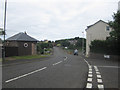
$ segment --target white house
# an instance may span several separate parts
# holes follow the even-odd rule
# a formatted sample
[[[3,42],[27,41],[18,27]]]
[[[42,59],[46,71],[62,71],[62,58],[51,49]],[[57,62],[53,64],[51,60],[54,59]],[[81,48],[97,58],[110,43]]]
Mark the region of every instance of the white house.
[[[91,41],[96,40],[106,40],[106,39],[109,35],[110,31],[111,33],[112,28],[109,27],[111,26],[107,25],[109,24],[101,20],[99,20],[99,21],[89,26],[87,26],[86,33],[86,56],[89,56],[90,52],[90,47],[89,47],[91,43]]]
[[[118,9],[120,12],[120,0],[118,3]]]

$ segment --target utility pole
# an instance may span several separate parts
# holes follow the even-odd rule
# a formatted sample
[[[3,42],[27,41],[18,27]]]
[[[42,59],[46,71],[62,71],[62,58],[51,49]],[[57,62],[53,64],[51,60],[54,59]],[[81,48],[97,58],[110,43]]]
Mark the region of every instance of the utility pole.
[[[82,32],[83,36],[82,43],[82,53],[84,56],[84,32]]]
[[[4,34],[3,47],[3,61],[5,61],[5,40],[6,28],[6,16],[7,4],[7,0],[5,0],[5,5],[4,18],[4,29],[3,27]]]

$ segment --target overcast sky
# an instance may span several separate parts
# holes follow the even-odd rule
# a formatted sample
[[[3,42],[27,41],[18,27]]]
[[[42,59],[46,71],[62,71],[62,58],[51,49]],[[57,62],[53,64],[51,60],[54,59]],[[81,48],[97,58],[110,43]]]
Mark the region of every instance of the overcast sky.
[[[82,31],[86,32],[85,31],[85,30],[89,25],[93,24],[99,20],[103,20],[107,22],[112,20],[112,17],[113,13],[117,11],[118,7],[118,1],[120,0],[8,0],[7,7],[7,24],[6,28],[7,28],[6,34],[7,32],[6,38],[7,38],[17,33],[26,31],[28,34],[29,35],[39,40],[45,40],[43,39],[54,40],[63,39],[68,38],[81,37],[83,36]],[[4,15],[4,0],[0,0],[0,27],[3,27]]]

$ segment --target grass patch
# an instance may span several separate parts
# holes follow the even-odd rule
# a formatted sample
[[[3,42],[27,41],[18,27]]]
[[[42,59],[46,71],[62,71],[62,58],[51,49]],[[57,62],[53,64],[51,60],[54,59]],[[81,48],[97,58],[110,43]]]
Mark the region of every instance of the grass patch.
[[[2,58],[0,58],[0,63],[2,60]]]
[[[26,56],[19,56],[7,57],[6,60],[11,60],[24,59],[32,59],[43,58],[47,56],[37,55],[28,55]]]

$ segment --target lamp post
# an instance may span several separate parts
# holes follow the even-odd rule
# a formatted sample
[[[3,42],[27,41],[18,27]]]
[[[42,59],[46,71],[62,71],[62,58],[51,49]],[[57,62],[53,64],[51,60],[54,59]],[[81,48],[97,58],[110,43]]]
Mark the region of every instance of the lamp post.
[[[84,32],[82,32],[83,36],[82,43],[82,53],[84,56]]]
[[[4,37],[3,44],[3,62],[5,59],[5,36],[6,32],[5,34],[6,28],[6,16],[7,4],[7,0],[5,0],[5,5],[4,18],[4,24],[3,33]]]

